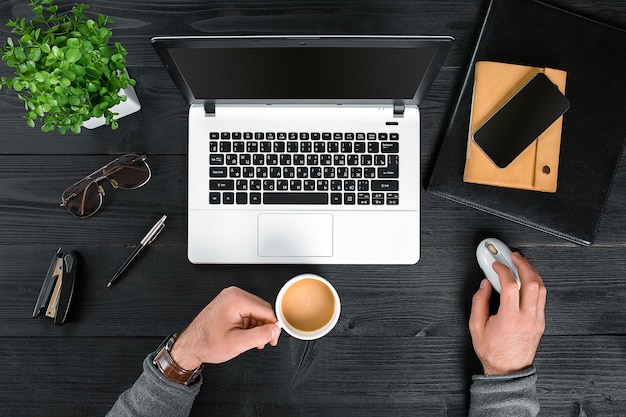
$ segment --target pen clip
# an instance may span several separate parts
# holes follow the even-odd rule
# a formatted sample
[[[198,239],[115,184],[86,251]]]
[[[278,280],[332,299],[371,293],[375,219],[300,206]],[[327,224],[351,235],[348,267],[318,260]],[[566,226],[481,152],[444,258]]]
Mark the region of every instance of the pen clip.
[[[164,229],[165,225],[166,224],[162,223],[160,224],[159,224],[157,229],[153,232],[152,236],[149,237],[147,243],[145,244],[151,244],[161,232]]]
[[[145,246],[153,242],[154,240],[159,234],[165,226],[165,220],[167,219],[167,215],[163,215],[160,220],[156,223],[144,237],[140,243],[141,246]]]

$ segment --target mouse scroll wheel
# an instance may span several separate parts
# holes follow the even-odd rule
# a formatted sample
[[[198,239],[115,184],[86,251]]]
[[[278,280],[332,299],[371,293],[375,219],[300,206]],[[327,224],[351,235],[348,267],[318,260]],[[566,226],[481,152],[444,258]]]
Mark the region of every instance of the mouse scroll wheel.
[[[487,243],[486,246],[489,251],[494,255],[496,255],[498,254],[498,250],[497,249],[493,244],[489,243]]]

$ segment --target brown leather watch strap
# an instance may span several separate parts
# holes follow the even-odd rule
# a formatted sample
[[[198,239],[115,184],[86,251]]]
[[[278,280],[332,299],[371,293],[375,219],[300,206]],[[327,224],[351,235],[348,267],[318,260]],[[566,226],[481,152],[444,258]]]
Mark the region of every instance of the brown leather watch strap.
[[[177,334],[172,334],[165,339],[158,350],[153,360],[153,364],[156,365],[160,372],[171,381],[182,384],[187,386],[193,384],[200,376],[203,368],[203,364],[193,370],[187,370],[181,367],[175,362],[170,353],[171,350],[178,336]]]

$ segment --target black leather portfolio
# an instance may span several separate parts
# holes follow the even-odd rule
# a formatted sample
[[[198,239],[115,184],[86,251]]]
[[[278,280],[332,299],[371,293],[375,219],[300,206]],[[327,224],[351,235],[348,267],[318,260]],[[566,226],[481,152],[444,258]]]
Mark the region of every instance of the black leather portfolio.
[[[461,91],[440,149],[428,189],[432,193],[543,231],[580,244],[588,245],[593,242],[626,139],[626,31],[591,20],[538,1],[528,0],[491,0]],[[473,92],[474,70],[476,61],[489,61],[559,69],[567,72],[567,84],[565,94],[571,105],[563,120],[557,189],[555,193],[548,193],[467,183],[463,181]]]

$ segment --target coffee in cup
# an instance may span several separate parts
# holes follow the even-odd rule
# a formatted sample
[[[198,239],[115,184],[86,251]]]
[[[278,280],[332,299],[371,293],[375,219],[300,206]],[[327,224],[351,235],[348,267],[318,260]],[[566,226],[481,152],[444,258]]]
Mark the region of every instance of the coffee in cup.
[[[319,338],[327,334],[337,323],[340,313],[340,302],[338,294],[332,285],[325,279],[313,274],[301,274],[288,281],[279,292],[275,306],[278,323],[287,333],[296,338],[304,340],[311,340]]]

